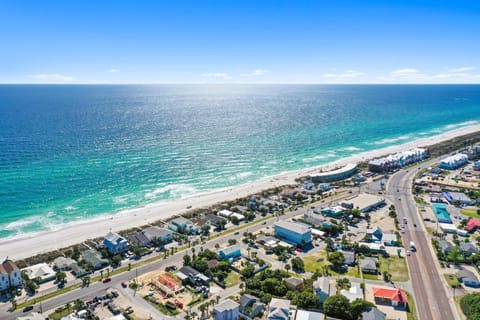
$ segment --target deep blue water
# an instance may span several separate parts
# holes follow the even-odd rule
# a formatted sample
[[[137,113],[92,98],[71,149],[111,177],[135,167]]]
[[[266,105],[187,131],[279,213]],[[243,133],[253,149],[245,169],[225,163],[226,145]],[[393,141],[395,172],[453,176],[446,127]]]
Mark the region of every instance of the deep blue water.
[[[11,237],[48,228],[58,228],[64,223],[218,188],[236,185],[281,172],[327,163],[352,154],[406,142],[478,122],[480,118],[480,85],[267,85],[179,86],[0,85],[0,238]]]

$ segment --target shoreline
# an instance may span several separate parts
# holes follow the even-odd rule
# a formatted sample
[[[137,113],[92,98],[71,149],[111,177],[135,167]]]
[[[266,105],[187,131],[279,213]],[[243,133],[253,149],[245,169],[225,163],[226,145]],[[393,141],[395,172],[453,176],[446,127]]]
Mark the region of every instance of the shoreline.
[[[346,165],[348,163],[356,163],[417,147],[425,147],[461,136],[480,131],[480,125],[472,125],[452,130],[435,136],[416,139],[409,142],[360,153],[322,165],[282,173],[232,187],[219,189],[184,197],[179,199],[165,201],[149,204],[143,207],[124,210],[113,214],[105,215],[80,222],[76,222],[57,230],[49,230],[23,235],[18,238],[0,239],[0,251],[3,257],[7,256],[12,259],[21,259],[52,251],[80,243],[86,240],[104,236],[109,231],[120,231],[152,223],[159,220],[164,220],[176,215],[184,214],[191,205],[192,210],[207,208],[218,203],[229,201],[248,196],[275,187],[294,184],[296,179],[317,172],[323,168]]]

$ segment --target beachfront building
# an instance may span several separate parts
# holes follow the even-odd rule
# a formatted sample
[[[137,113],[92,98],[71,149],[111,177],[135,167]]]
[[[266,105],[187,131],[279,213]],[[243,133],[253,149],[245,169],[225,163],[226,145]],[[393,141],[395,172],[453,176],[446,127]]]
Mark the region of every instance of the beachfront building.
[[[91,264],[92,268],[96,270],[104,267],[108,265],[109,261],[106,259],[102,258],[102,257],[101,253],[96,250],[92,248],[93,249],[89,249],[82,252],[82,260],[87,264]]]
[[[324,215],[332,217],[339,217],[343,215],[344,209],[343,207],[339,206],[336,206],[332,207],[326,207],[322,209],[321,208],[321,213]]]
[[[287,221],[279,221],[274,224],[275,236],[278,238],[294,244],[303,246],[312,242],[311,230],[305,226],[295,223]]]
[[[362,213],[366,213],[386,205],[385,199],[379,196],[363,193],[362,193],[354,197],[350,198],[341,204],[342,207],[349,209],[358,209]]]
[[[7,259],[3,261],[0,265],[0,292],[3,292],[11,288],[19,287],[22,283],[21,272],[17,266],[15,262],[7,258]]]
[[[317,174],[311,175],[310,176],[310,180],[314,183],[321,183],[341,180],[346,179],[350,177],[356,173],[358,169],[356,164],[347,164],[347,165],[341,168],[332,171],[322,172]]]
[[[168,229],[174,232],[190,234],[195,234],[199,232],[199,228],[195,225],[189,220],[181,216],[172,220],[171,220],[168,226]]]
[[[468,206],[472,205],[472,201],[471,200],[468,196],[463,193],[459,192],[450,192],[446,191],[442,194],[444,194],[444,196],[450,204],[464,206]]]
[[[468,163],[468,156],[465,154],[460,153],[445,158],[440,161],[438,166],[443,169],[452,170],[458,169],[460,167]]]
[[[222,302],[214,307],[215,320],[235,320],[239,319],[239,304],[230,299],[227,299]]]
[[[34,280],[36,279],[41,283],[49,281],[55,279],[56,273],[48,264],[44,263],[41,263],[22,269],[26,274],[30,280]]]
[[[54,269],[56,270],[60,270],[64,271],[67,270],[71,270],[72,266],[77,263],[76,261],[70,258],[65,257],[61,256],[61,257],[56,258],[53,263],[54,263]]]
[[[127,240],[123,237],[118,234],[113,232],[109,232],[105,237],[103,243],[104,246],[106,247],[110,254],[120,254],[126,252],[129,248],[129,244]]]
[[[144,247],[148,246],[152,244],[165,244],[173,242],[173,234],[170,230],[162,228],[156,226],[152,226],[140,231],[132,234],[127,237],[131,245],[139,247]]]
[[[233,259],[237,258],[241,256],[241,247],[237,244],[230,246],[223,249],[219,251],[219,257],[222,259]]]
[[[416,162],[421,161],[428,157],[428,150],[421,148],[416,148],[414,149],[386,156],[382,158],[376,159],[369,161],[369,170],[373,172],[386,172],[394,170]]]

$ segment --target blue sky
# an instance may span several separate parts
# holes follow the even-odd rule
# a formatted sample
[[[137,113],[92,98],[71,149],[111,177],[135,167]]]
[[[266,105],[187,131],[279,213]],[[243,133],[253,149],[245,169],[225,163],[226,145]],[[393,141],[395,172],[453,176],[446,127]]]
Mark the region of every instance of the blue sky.
[[[480,83],[480,1],[303,1],[259,0],[189,1],[178,0],[166,1],[54,1],[0,0],[0,83]]]

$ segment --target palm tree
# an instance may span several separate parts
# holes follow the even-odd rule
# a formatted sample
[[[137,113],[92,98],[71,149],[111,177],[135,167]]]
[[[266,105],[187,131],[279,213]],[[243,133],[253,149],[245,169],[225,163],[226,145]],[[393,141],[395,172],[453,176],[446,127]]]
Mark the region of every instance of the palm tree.
[[[216,300],[217,305],[218,304],[220,299],[220,296],[217,295],[215,298]]]
[[[286,263],[288,264],[285,264],[285,268],[287,272],[287,275],[288,273],[291,268],[290,264]]]
[[[221,246],[217,243],[215,244],[215,248],[218,250],[220,247]]]
[[[197,317],[197,313],[195,312],[191,312],[191,316],[193,320],[194,319]]]

